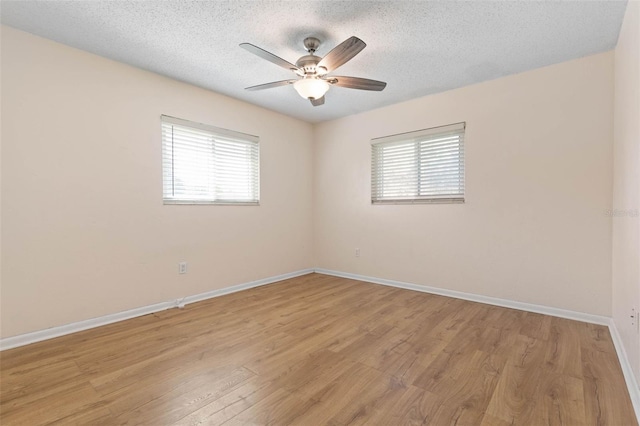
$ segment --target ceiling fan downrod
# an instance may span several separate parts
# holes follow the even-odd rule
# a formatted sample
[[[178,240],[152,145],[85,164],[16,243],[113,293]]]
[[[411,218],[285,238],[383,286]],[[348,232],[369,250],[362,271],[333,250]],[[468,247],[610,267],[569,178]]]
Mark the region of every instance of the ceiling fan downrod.
[[[314,37],[306,37],[303,42],[305,48],[309,54],[301,57],[297,60],[296,65],[303,72],[298,74],[303,77],[310,77],[323,75],[327,73],[326,67],[316,67],[322,58],[314,54],[320,44],[320,40]]]

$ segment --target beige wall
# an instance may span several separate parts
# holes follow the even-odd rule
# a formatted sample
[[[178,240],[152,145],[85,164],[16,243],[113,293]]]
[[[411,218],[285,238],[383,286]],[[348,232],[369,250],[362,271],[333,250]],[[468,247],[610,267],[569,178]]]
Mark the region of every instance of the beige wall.
[[[636,215],[640,208],[640,1],[629,1],[615,53],[614,149],[614,171],[613,204],[614,209],[613,224],[613,317],[622,339],[624,346],[637,378],[640,379],[640,342],[638,336],[638,328],[633,326],[630,320],[631,308],[640,308],[640,218]]]
[[[1,239],[2,231],[2,190],[1,192],[2,184],[2,155],[1,157],[2,149],[2,101],[1,103],[2,95],[2,54],[1,56],[2,31],[0,31],[0,331],[2,326],[2,319],[1,321],[2,313],[1,301],[2,295],[2,237]]]
[[[604,212],[611,208],[612,184],[613,53],[609,52],[398,104],[322,124],[315,127],[314,162],[314,253],[318,267],[602,315],[611,315],[611,220]],[[438,205],[370,205],[370,138],[466,121],[466,203]],[[355,258],[354,248],[361,248],[361,258]]]
[[[2,43],[2,253],[2,338],[290,272],[313,266],[311,242],[312,125],[276,113],[8,28],[2,27]],[[203,206],[166,206],[162,205],[160,123],[161,113],[261,136],[261,205],[257,207]],[[177,263],[183,260],[189,263],[188,275],[177,275]]]
[[[612,200],[613,53],[605,53],[388,107],[315,126],[217,94],[4,27],[2,31],[2,241],[1,337],[8,337],[314,266],[603,315],[611,315],[611,218],[606,215]],[[166,114],[261,136],[261,207],[162,206],[159,114]],[[460,205],[370,205],[370,138],[466,120],[467,203]],[[177,275],[177,262],[189,261],[189,274]],[[361,258],[355,258],[354,248],[361,248]]]

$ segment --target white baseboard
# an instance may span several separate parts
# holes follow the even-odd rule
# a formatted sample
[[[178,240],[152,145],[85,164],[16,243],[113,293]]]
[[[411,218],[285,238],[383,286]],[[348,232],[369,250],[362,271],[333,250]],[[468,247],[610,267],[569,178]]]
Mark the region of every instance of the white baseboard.
[[[312,273],[315,272],[313,268],[306,269],[258,280],[233,286],[215,290],[191,296],[188,296],[182,299],[184,304],[189,304],[228,294],[252,288],[257,287],[292,278]]]
[[[241,284],[186,297],[172,301],[163,302],[103,316],[24,334],[0,339],[0,351],[6,350],[57,337],[141,316],[200,301],[248,289],[307,274],[314,272],[314,269],[310,268]]]
[[[551,307],[503,299],[481,295],[439,288],[386,279],[365,276],[320,268],[316,268],[315,272],[323,274],[369,282],[389,286],[445,296],[487,304],[542,314],[580,321],[602,325],[610,325],[610,317],[596,315]]]
[[[619,360],[637,419],[640,419],[640,390],[627,356],[619,334],[612,318],[556,308],[497,298],[421,285],[348,273],[320,268],[316,268],[315,272],[328,275],[368,282],[389,286],[445,296],[493,305],[553,316],[574,320],[608,326]]]
[[[0,351],[15,348],[37,342],[54,338],[97,327],[141,316],[175,307],[175,302],[163,302],[103,316],[37,331],[19,335],[0,339]]]
[[[610,319],[609,328],[610,332],[620,363],[634,409],[636,414],[636,418],[640,420],[640,389],[631,365],[628,358],[618,331],[612,318]]]

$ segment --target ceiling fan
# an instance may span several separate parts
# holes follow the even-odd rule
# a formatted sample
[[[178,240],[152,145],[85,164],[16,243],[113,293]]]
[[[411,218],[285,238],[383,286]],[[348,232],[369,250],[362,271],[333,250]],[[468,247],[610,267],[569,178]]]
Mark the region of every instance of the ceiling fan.
[[[304,39],[304,46],[308,53],[298,59],[295,65],[250,43],[243,43],[239,46],[258,56],[297,74],[300,78],[273,82],[249,87],[245,89],[253,91],[293,84],[295,90],[304,98],[310,100],[313,106],[319,106],[325,103],[324,95],[332,85],[345,88],[375,91],[382,91],[386,86],[385,82],[363,78],[342,76],[331,76],[327,75],[356,56],[367,45],[357,37],[352,36],[334,48],[324,57],[313,55],[320,44],[320,40],[314,37],[308,37]]]

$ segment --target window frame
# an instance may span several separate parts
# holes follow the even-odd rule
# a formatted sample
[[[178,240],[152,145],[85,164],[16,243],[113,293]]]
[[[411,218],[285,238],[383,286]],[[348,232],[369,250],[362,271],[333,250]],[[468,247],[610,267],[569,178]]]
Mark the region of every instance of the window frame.
[[[465,166],[464,143],[466,128],[466,121],[452,124],[371,139],[371,204],[453,204],[464,203],[466,191],[465,184]],[[448,136],[457,136],[457,142],[452,142],[446,145],[452,148],[456,146],[458,151],[457,160],[453,160],[458,170],[454,172],[453,180],[457,182],[458,190],[453,192],[440,195],[435,191],[430,191],[422,194],[422,182],[430,169],[423,166],[423,150],[428,151],[428,144]],[[405,197],[397,195],[384,196],[384,177],[381,168],[384,161],[384,152],[380,149],[397,147],[402,150],[402,145],[407,145],[407,153],[413,146],[415,167],[411,169],[404,169],[408,172],[415,171],[415,177],[408,184],[407,191],[414,193]],[[412,161],[406,153],[402,161]],[[433,160],[438,161],[437,155]]]
[[[178,118],[166,115],[161,115],[161,138],[162,174],[162,197],[164,205],[216,205],[239,206],[260,206],[260,184],[260,148],[259,137],[254,135],[244,133]],[[239,144],[251,145],[257,155],[257,159],[252,164],[252,174],[254,182],[249,184],[255,185],[255,199],[246,201],[238,200],[207,198],[209,199],[190,198],[186,196],[176,197],[167,197],[166,182],[167,167],[166,163],[167,157],[171,158],[170,174],[175,180],[175,166],[173,163],[173,154],[167,154],[163,127],[166,125],[177,126],[211,134],[212,140],[211,146],[214,153],[215,151],[215,140],[222,141],[229,143],[237,142]]]

